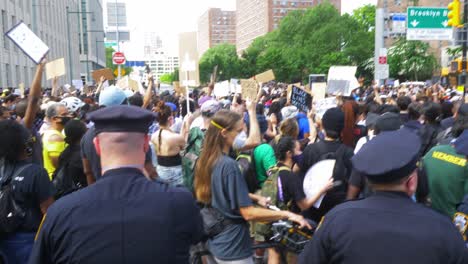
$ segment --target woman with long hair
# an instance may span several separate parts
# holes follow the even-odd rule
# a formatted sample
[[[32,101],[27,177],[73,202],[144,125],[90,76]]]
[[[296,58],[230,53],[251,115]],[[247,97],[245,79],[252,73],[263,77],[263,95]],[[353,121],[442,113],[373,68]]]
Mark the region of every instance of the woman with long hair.
[[[157,165],[156,170],[158,174],[158,177],[172,186],[178,186],[183,184],[182,161],[180,153],[185,147],[187,134],[187,123],[183,123],[180,135],[174,132],[169,128],[175,123],[171,107],[167,105],[164,101],[159,101],[154,109],[158,115],[159,129],[152,135],[151,140],[152,143],[155,147],[158,165]]]
[[[28,130],[24,127],[15,121],[10,120],[0,121],[0,181],[3,187],[11,189],[11,196],[25,215],[16,219],[15,226],[10,226],[11,230],[7,233],[2,229],[0,243],[0,263],[27,263],[34,243],[34,237],[39,228],[41,221],[48,208],[54,201],[53,196],[55,192],[54,188],[45,169],[39,165],[32,163],[28,161],[32,153],[32,148],[33,140]],[[2,196],[5,195],[5,189],[2,187]],[[7,217],[6,213],[0,217]]]
[[[214,115],[206,133],[201,154],[197,162],[195,169],[194,190],[196,199],[203,204],[208,204],[219,211],[225,218],[231,220],[232,224],[228,225],[221,233],[208,240],[208,248],[219,263],[253,263],[252,256],[253,254],[248,222],[252,220],[266,222],[288,219],[297,223],[302,227],[309,226],[302,216],[286,211],[274,211],[253,206],[253,202],[261,202],[260,197],[248,193],[247,185],[235,160],[229,157],[228,153],[236,137],[243,129],[243,121],[240,115],[232,111],[222,110]],[[262,205],[266,205],[263,200]]]

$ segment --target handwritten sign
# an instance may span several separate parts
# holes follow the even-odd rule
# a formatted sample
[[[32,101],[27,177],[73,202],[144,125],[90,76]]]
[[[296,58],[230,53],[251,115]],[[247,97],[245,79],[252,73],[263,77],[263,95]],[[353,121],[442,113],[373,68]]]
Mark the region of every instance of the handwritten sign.
[[[213,92],[216,97],[224,97],[229,95],[230,91],[230,86],[229,81],[222,81],[224,82],[217,83],[215,84]]]
[[[337,102],[336,97],[329,97],[321,100],[314,101],[314,107],[316,111],[316,115],[321,119],[326,111],[329,109],[337,106]]]
[[[23,98],[25,94],[25,85],[24,83],[20,83],[18,86],[18,88],[20,92],[20,96]]]
[[[72,84],[76,89],[81,90],[83,89],[84,85],[83,86],[83,81],[81,80],[72,80]]]
[[[312,100],[312,96],[306,91],[300,88],[293,85],[292,88],[291,97],[291,101],[290,99],[291,104],[297,107],[300,111],[305,112],[307,113],[310,109],[311,104]]]
[[[128,87],[134,92],[138,92],[139,90],[139,86],[137,81],[130,78],[129,77],[128,83]]]
[[[311,92],[313,97],[313,101],[321,100],[325,98],[327,85],[326,83],[313,83],[312,86],[312,90]]]
[[[351,91],[358,87],[359,87],[359,83],[355,76],[357,70],[357,66],[333,66],[329,68],[328,79],[327,94],[335,96],[336,95],[351,96]]]
[[[107,80],[114,80],[114,75],[111,69],[109,68],[103,68],[105,69],[101,69],[93,71],[92,76],[95,82],[98,83],[99,83],[101,77],[103,77]]]
[[[258,90],[258,86],[256,81],[254,80],[241,79],[242,97],[242,98],[246,99],[248,98],[252,100],[255,100],[257,96]]]
[[[64,57],[59,59],[46,63],[46,79],[48,80],[53,79],[53,78],[62,76],[66,74],[65,63]]]
[[[16,25],[7,32],[6,35],[9,38],[30,58],[37,64],[39,64],[49,51],[49,47],[31,30],[27,26],[24,22],[20,22],[20,23]]]
[[[270,81],[275,80],[275,76],[273,71],[272,70],[268,70],[268,71],[262,73],[255,76],[255,80],[260,83],[265,83]]]
[[[122,89],[123,90],[129,88],[129,78],[130,77],[127,76],[123,77],[119,80],[117,81],[116,86]]]

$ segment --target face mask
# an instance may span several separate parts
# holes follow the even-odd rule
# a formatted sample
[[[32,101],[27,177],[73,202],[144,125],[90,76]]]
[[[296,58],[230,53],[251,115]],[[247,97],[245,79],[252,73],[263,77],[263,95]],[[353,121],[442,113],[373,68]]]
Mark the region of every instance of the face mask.
[[[233,148],[236,149],[241,149],[246,145],[247,135],[245,132],[246,131],[243,131],[237,135],[233,143]]]
[[[303,159],[303,154],[298,155],[293,156],[293,158],[292,158],[295,164],[301,164]]]
[[[59,118],[61,119],[60,123],[64,126],[71,120],[71,117],[65,116]]]

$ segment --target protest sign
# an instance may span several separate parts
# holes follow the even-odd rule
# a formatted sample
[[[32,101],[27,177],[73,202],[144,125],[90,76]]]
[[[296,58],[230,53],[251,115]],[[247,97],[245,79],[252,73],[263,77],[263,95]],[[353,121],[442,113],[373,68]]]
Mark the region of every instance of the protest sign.
[[[306,91],[294,85],[292,86],[291,95],[291,101],[290,99],[291,104],[295,106],[301,111],[307,113],[310,109],[311,104],[312,100],[312,96]]]
[[[241,79],[242,94],[242,98],[244,99],[248,99],[255,100],[257,96],[258,90],[258,85],[256,81],[254,80]]]
[[[313,103],[316,113],[316,115],[321,119],[326,111],[329,109],[337,106],[337,102],[336,97],[330,97],[320,100],[314,101],[314,105]]]
[[[84,82],[80,79],[81,80],[72,80],[72,85],[78,90],[82,90],[84,86],[83,83]]]
[[[64,57],[59,59],[46,63],[46,79],[48,80],[53,79],[53,78],[62,76],[66,74],[65,63]]]
[[[31,30],[28,27],[24,22],[20,22],[8,31],[5,35],[9,38],[30,58],[37,64],[39,64],[49,51],[49,47]]]
[[[20,83],[18,86],[19,92],[20,92],[20,96],[23,98],[25,94],[25,85],[24,83]]]
[[[321,193],[324,187],[326,186],[333,175],[333,171],[335,166],[336,160],[327,159],[321,161],[317,163],[308,170],[304,178],[303,185],[303,189],[305,194],[307,198],[317,197],[317,195]],[[314,208],[320,208],[321,203],[325,195],[323,193],[319,198],[314,204]]]
[[[275,80],[275,76],[273,71],[272,70],[268,70],[268,71],[262,73],[255,76],[255,80],[260,83],[265,83],[270,81]]]
[[[129,77],[127,76],[122,77],[120,80],[117,81],[116,86],[122,89],[123,90],[129,88]]]
[[[359,83],[355,76],[357,68],[356,66],[333,66],[329,68],[328,79],[327,94],[332,95],[337,95],[350,96],[354,89],[359,87]]]
[[[230,82],[230,92],[236,94],[241,94],[242,92],[242,88],[238,79],[231,79]]]
[[[313,83],[312,86],[311,92],[313,97],[313,101],[321,100],[325,98],[327,85],[326,83]]]
[[[215,84],[213,92],[216,97],[225,97],[229,95],[230,91],[230,86],[229,81],[222,81],[224,82],[217,83]]]
[[[99,83],[101,77],[103,77],[107,80],[114,80],[114,75],[111,69],[109,68],[103,68],[105,69],[101,69],[93,71],[92,76],[95,82],[98,83]]]

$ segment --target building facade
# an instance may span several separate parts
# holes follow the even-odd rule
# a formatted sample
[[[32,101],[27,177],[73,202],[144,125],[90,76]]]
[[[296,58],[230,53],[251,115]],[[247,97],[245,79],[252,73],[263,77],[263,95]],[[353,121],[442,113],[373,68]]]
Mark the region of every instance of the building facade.
[[[81,14],[80,27],[80,46],[79,44],[81,68],[81,76],[82,80],[88,83],[93,83],[92,75],[92,71],[106,67],[106,57],[104,43],[105,35],[103,21],[103,9],[102,0],[81,0],[80,7]]]
[[[71,83],[71,80],[80,78],[80,61],[78,29],[79,21],[73,12],[79,12],[79,0],[48,1],[30,0],[1,0],[0,5],[1,16],[0,19],[0,25],[2,32],[0,39],[0,87],[7,88],[17,88],[19,83],[24,83],[29,88],[35,73],[36,67],[35,63],[16,47],[14,43],[3,34],[19,22],[22,21],[30,28],[49,46],[50,50],[47,56],[47,60],[50,61],[61,58],[65,59],[67,75],[59,78],[59,84]],[[51,81],[48,81],[43,78],[42,86],[51,87]]]
[[[236,3],[237,10],[236,17],[237,21],[236,32],[236,44],[238,53],[239,53],[248,48],[255,38],[262,36],[275,29],[279,26],[281,19],[287,15],[289,11],[308,8],[315,6],[323,2],[327,1],[331,3],[341,12],[341,0],[258,0],[254,1],[248,0],[237,0]]]
[[[210,48],[220,44],[225,43],[236,44],[236,11],[228,11],[222,10],[218,8],[210,8],[199,18],[198,25],[198,52],[200,57]]]
[[[127,22],[126,7],[126,3],[121,0],[116,1],[112,0],[107,0],[105,5],[106,7],[104,10],[104,26],[106,33],[106,41],[118,42],[119,41],[130,41],[130,34]]]
[[[156,54],[152,55],[150,59],[146,59],[145,64],[149,66],[153,75],[156,79],[159,79],[162,75],[167,74],[173,73],[178,67],[179,69],[179,58],[176,56],[171,56],[166,54],[162,51],[160,51]]]

